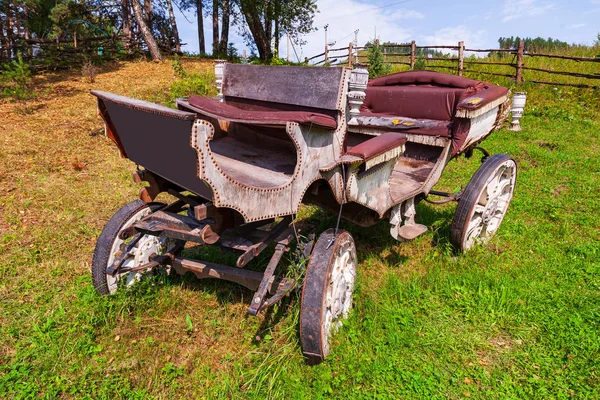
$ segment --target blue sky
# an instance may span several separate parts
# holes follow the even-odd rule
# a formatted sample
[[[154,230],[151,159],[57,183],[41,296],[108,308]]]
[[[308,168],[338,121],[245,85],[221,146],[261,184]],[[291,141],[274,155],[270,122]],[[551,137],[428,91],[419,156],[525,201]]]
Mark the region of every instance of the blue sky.
[[[316,0],[319,12],[315,17],[315,26],[319,29],[303,38],[308,42],[301,48],[296,48],[299,58],[309,57],[324,51],[324,25],[329,23],[329,42],[336,41],[335,47],[346,47],[353,37],[353,31],[359,29],[358,40],[360,45],[375,37],[375,31],[380,40],[400,42],[414,40],[421,45],[452,45],[463,39],[467,48],[496,48],[499,36],[550,37],[572,43],[591,44],[600,32],[600,0],[507,0],[485,1],[447,0],[383,0],[373,1],[341,0]],[[178,24],[182,41],[187,44],[183,50],[198,52],[198,45],[195,13],[186,12],[187,20],[177,11]],[[246,47],[233,26],[229,38],[240,50]],[[212,34],[210,21],[205,19],[206,48],[210,52]],[[286,42],[283,38],[280,48],[281,57],[286,57]]]

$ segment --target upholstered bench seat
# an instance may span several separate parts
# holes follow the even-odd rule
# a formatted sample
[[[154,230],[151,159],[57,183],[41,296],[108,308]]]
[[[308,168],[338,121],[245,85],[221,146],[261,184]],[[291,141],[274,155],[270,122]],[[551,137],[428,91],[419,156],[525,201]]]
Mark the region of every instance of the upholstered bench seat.
[[[312,124],[326,128],[333,129],[337,129],[337,123],[336,119],[329,115],[321,113],[309,111],[295,111],[279,110],[274,108],[269,110],[253,110],[243,109],[233,105],[215,99],[196,96],[190,96],[188,100],[189,105],[196,111],[202,114],[218,119],[224,119],[239,122],[254,124],[284,125],[288,122],[296,122],[300,124]]]
[[[479,81],[432,71],[407,71],[380,77],[369,81],[366,91],[366,97],[360,108],[360,115],[354,120],[350,129],[375,132],[400,131],[405,133],[449,138],[452,142],[452,152],[456,153],[460,150],[470,130],[471,120],[506,102],[508,98],[508,89]]]

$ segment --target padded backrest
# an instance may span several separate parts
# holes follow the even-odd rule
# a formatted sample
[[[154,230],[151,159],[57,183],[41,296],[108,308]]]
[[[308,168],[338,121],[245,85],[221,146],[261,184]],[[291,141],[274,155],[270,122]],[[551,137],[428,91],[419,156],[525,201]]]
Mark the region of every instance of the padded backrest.
[[[383,114],[391,116],[399,116],[417,119],[428,119],[450,121],[454,118],[457,106],[465,94],[467,90],[457,88],[432,86],[430,85],[412,85],[410,86],[369,86],[366,90],[366,98],[361,108],[361,112]]]
[[[254,65],[232,64],[225,64],[222,92],[226,98],[231,97],[276,103],[289,104],[300,106],[330,110],[338,110],[340,106],[340,99],[345,68],[317,67],[260,66]]]
[[[407,85],[428,85],[464,89],[477,87],[486,84],[482,82],[466,78],[434,71],[405,71],[373,79],[369,81],[368,86],[384,86]]]

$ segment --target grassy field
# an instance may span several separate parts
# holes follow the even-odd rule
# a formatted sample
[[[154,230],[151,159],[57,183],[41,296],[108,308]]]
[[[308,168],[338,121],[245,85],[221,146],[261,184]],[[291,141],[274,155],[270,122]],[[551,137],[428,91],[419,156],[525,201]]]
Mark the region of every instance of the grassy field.
[[[335,337],[332,354],[321,366],[309,367],[303,362],[298,339],[298,297],[293,296],[258,319],[245,314],[251,293],[233,284],[177,276],[146,281],[127,292],[108,298],[97,295],[92,288],[89,270],[94,244],[104,224],[119,207],[136,198],[139,187],[130,180],[133,164],[120,158],[114,145],[103,136],[90,88],[157,101],[168,101],[176,77],[170,64],[140,63],[104,66],[93,85],[74,72],[36,76],[37,99],[30,103],[30,115],[6,100],[0,104],[0,398],[251,398],[515,398],[600,398],[600,113],[599,92],[524,85],[530,96],[520,134],[502,129],[483,144],[491,153],[508,153],[518,161],[519,173],[515,197],[498,235],[489,244],[457,257],[449,245],[449,228],[455,206],[419,205],[418,220],[430,227],[430,232],[410,243],[398,244],[389,236],[386,222],[367,230],[344,224],[355,236],[360,261],[355,306],[346,324]],[[451,161],[437,189],[450,191],[466,184],[479,163],[476,157]],[[320,220],[322,226],[334,226],[336,217],[307,207],[302,214]],[[210,74],[211,63],[184,61],[187,71]],[[202,256],[219,261],[221,254],[206,250]]]

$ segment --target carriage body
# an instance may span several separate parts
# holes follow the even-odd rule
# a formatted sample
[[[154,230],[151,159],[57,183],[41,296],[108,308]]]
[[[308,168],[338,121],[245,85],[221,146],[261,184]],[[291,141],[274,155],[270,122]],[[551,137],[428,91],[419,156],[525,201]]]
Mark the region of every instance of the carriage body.
[[[201,277],[215,277],[234,281],[256,291],[248,312],[256,314],[302,283],[274,276],[274,269],[291,242],[297,239],[290,225],[301,204],[316,204],[357,225],[368,227],[383,219],[390,223],[390,235],[401,241],[411,240],[428,229],[416,222],[416,203],[430,194],[441,194],[432,190],[450,159],[464,153],[468,153],[506,120],[511,93],[504,87],[433,72],[414,71],[368,80],[368,73],[364,68],[275,67],[216,63],[218,98],[212,99],[194,96],[177,100],[178,110],[105,92],[93,91],[108,136],[115,142],[121,154],[139,166],[133,178],[150,183],[140,193],[141,204],[151,204],[160,192],[168,192],[178,200],[131,219],[134,206],[128,216],[99,246],[109,246],[119,256],[102,258],[97,285],[105,284],[104,277],[129,276],[167,263],[180,272],[190,271]],[[322,235],[312,249],[304,288],[301,338],[307,359],[319,362],[327,352],[329,328],[321,309],[328,311],[333,320],[346,316],[349,306],[343,302],[334,312],[326,297],[351,297],[356,265],[354,241],[337,228]],[[236,268],[181,259],[178,254],[185,242],[228,247],[241,251]],[[504,176],[510,187],[502,188],[498,226],[511,198],[516,168],[503,159],[494,161],[493,171],[478,179],[491,182],[490,174]],[[276,244],[274,255],[263,274],[240,269],[272,243]],[[478,207],[467,207],[458,246],[470,247],[469,229]],[[305,288],[335,277],[338,290],[327,294]],[[125,242],[150,236],[156,238],[150,246],[155,253],[139,256],[139,244]],[[303,313],[317,303],[322,306],[318,317]],[[479,187],[466,193],[480,202],[482,192]],[[320,340],[312,339],[327,326]],[[462,193],[446,196],[458,201]],[[346,259],[344,266],[334,260]],[[491,211],[479,208],[481,215]],[[135,260],[127,264],[133,253]]]

